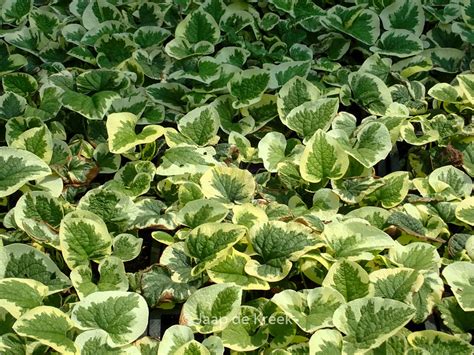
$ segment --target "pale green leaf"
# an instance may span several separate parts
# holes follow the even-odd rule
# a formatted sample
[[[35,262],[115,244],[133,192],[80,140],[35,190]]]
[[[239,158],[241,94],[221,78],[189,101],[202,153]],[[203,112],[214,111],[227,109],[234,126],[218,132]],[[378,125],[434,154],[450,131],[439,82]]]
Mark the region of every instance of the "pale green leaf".
[[[181,133],[192,140],[196,144],[200,146],[206,145],[214,141],[219,128],[219,119],[216,110],[211,106],[204,106],[195,109],[189,112],[178,121],[178,128]]]
[[[183,306],[180,319],[180,324],[189,326],[193,330],[203,334],[207,334],[224,330],[240,312],[242,292],[242,288],[226,283],[222,283],[202,288],[192,294]]]
[[[55,350],[62,354],[69,355],[76,355],[77,349],[74,343],[68,336],[69,332],[75,325],[67,315],[57,308],[48,306],[39,306],[27,312],[21,317],[16,322],[13,326],[14,330],[20,335],[32,338],[43,344],[51,347]]]
[[[324,131],[328,130],[334,117],[336,116],[339,105],[339,100],[332,98],[323,98],[315,101],[307,102],[292,109],[287,115],[284,123],[291,129],[306,139],[309,139],[316,131],[320,129]]]
[[[367,296],[369,293],[369,275],[360,265],[352,261],[345,260],[335,262],[328,271],[322,283],[322,286],[331,287],[338,291],[342,295],[343,295],[346,301],[350,301]]]
[[[71,318],[80,330],[104,330],[107,334],[107,344],[113,347],[125,345],[133,341],[143,334],[147,326],[148,320],[148,308],[145,300],[137,293],[117,291],[94,292],[83,299],[73,307]]]
[[[114,113],[108,116],[107,123],[107,131],[109,138],[109,150],[113,153],[119,154],[124,153],[141,144],[145,144],[153,142],[158,138],[164,134],[164,130],[161,126],[155,125],[148,125],[138,134],[135,133],[135,126],[138,120],[137,116],[131,113],[124,112],[122,113]]]
[[[3,166],[0,170],[0,198],[10,195],[16,191],[26,183],[29,181],[41,178],[51,173],[51,171],[47,164],[34,154],[27,151],[13,148],[0,147],[0,166]]]
[[[43,304],[43,300],[49,292],[48,287],[37,281],[31,279],[13,278],[5,278],[0,280],[0,306],[9,312],[14,318],[18,318],[27,311]]]
[[[457,261],[445,267],[442,273],[462,309],[465,311],[474,311],[474,278],[472,277],[474,270],[474,264],[466,261]]]
[[[328,135],[323,130],[318,130],[308,142],[302,155],[300,165],[300,172],[303,179],[310,182],[318,182],[324,179],[339,179],[344,175],[349,165],[349,161],[348,157],[334,138]]]
[[[319,329],[332,326],[332,322],[333,314],[339,306],[345,303],[343,296],[335,290],[329,287],[319,287],[308,291],[298,292],[291,290],[285,290],[273,296],[271,300],[291,319],[305,332],[312,333]]]
[[[216,167],[207,170],[201,177],[200,182],[203,194],[207,198],[216,199],[225,203],[239,203],[250,202],[253,197],[256,185],[252,174],[248,171],[233,167],[216,166]]]
[[[408,342],[417,349],[422,349],[425,353],[434,354],[452,354],[467,355],[471,354],[474,350],[473,346],[458,337],[438,331],[430,330],[425,330],[412,333],[408,335]]]
[[[336,258],[347,257],[354,259],[359,259],[372,258],[371,252],[378,251],[395,246],[395,243],[389,235],[374,227],[356,220],[347,220],[343,222],[333,222],[325,226],[323,235],[328,245],[333,252]]]
[[[393,300],[376,297],[368,297],[355,300],[341,306],[335,311],[333,318],[334,324],[338,330],[346,334],[344,340],[349,349],[345,351],[357,351],[373,349],[381,344],[395,334],[410,321],[415,312],[414,308],[401,302]]]
[[[66,264],[72,269],[81,265],[88,265],[90,260],[99,261],[111,254],[111,249],[112,239],[107,229],[106,225],[101,218],[91,212],[85,211],[78,211],[76,212],[71,212],[62,219],[59,234],[61,247]]]

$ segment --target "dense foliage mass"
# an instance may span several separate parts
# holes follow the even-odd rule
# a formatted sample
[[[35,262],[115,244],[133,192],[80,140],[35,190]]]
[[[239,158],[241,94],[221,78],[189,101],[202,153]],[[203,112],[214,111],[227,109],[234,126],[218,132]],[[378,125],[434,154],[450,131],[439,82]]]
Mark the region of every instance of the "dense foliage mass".
[[[0,354],[222,354],[228,352],[258,354],[351,354],[470,355],[474,316],[474,198],[471,191],[474,172],[474,49],[474,0],[262,0],[258,1],[188,0],[0,0],[0,212]],[[147,326],[161,317],[162,337]]]

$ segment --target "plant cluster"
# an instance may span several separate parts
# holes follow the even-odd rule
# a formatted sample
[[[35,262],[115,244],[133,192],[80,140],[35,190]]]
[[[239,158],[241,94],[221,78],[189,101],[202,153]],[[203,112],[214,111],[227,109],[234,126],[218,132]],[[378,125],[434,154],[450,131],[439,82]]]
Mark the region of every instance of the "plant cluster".
[[[474,0],[256,0],[244,1],[210,0],[0,0],[0,354],[183,354],[221,355],[225,352],[273,355],[296,354],[470,355],[474,317],[474,198],[471,191],[474,172],[474,48]],[[158,340],[146,330],[153,309],[175,309],[181,316]]]

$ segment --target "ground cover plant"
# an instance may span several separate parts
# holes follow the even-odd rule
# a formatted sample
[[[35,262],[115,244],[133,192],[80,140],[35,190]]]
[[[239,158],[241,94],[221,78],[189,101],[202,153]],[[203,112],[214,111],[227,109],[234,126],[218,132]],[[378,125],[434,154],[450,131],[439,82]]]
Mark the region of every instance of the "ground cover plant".
[[[0,0],[0,354],[224,354],[408,354],[412,355],[471,354],[474,325],[474,199],[471,188],[474,171],[474,56],[474,2],[470,0],[262,0],[258,1],[188,0],[139,1],[127,0]]]

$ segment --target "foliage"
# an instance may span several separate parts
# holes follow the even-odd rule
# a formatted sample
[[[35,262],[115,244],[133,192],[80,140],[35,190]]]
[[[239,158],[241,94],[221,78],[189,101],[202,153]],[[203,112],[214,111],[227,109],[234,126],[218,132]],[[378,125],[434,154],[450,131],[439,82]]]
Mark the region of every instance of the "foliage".
[[[471,354],[474,325],[474,198],[471,191],[474,172],[474,50],[474,0],[366,0],[344,1],[316,0],[166,0],[158,1],[110,0],[1,0],[0,17],[0,354],[97,354],[204,354],[242,353],[263,354]],[[179,312],[179,324],[171,324],[157,340],[148,327],[156,312]]]

